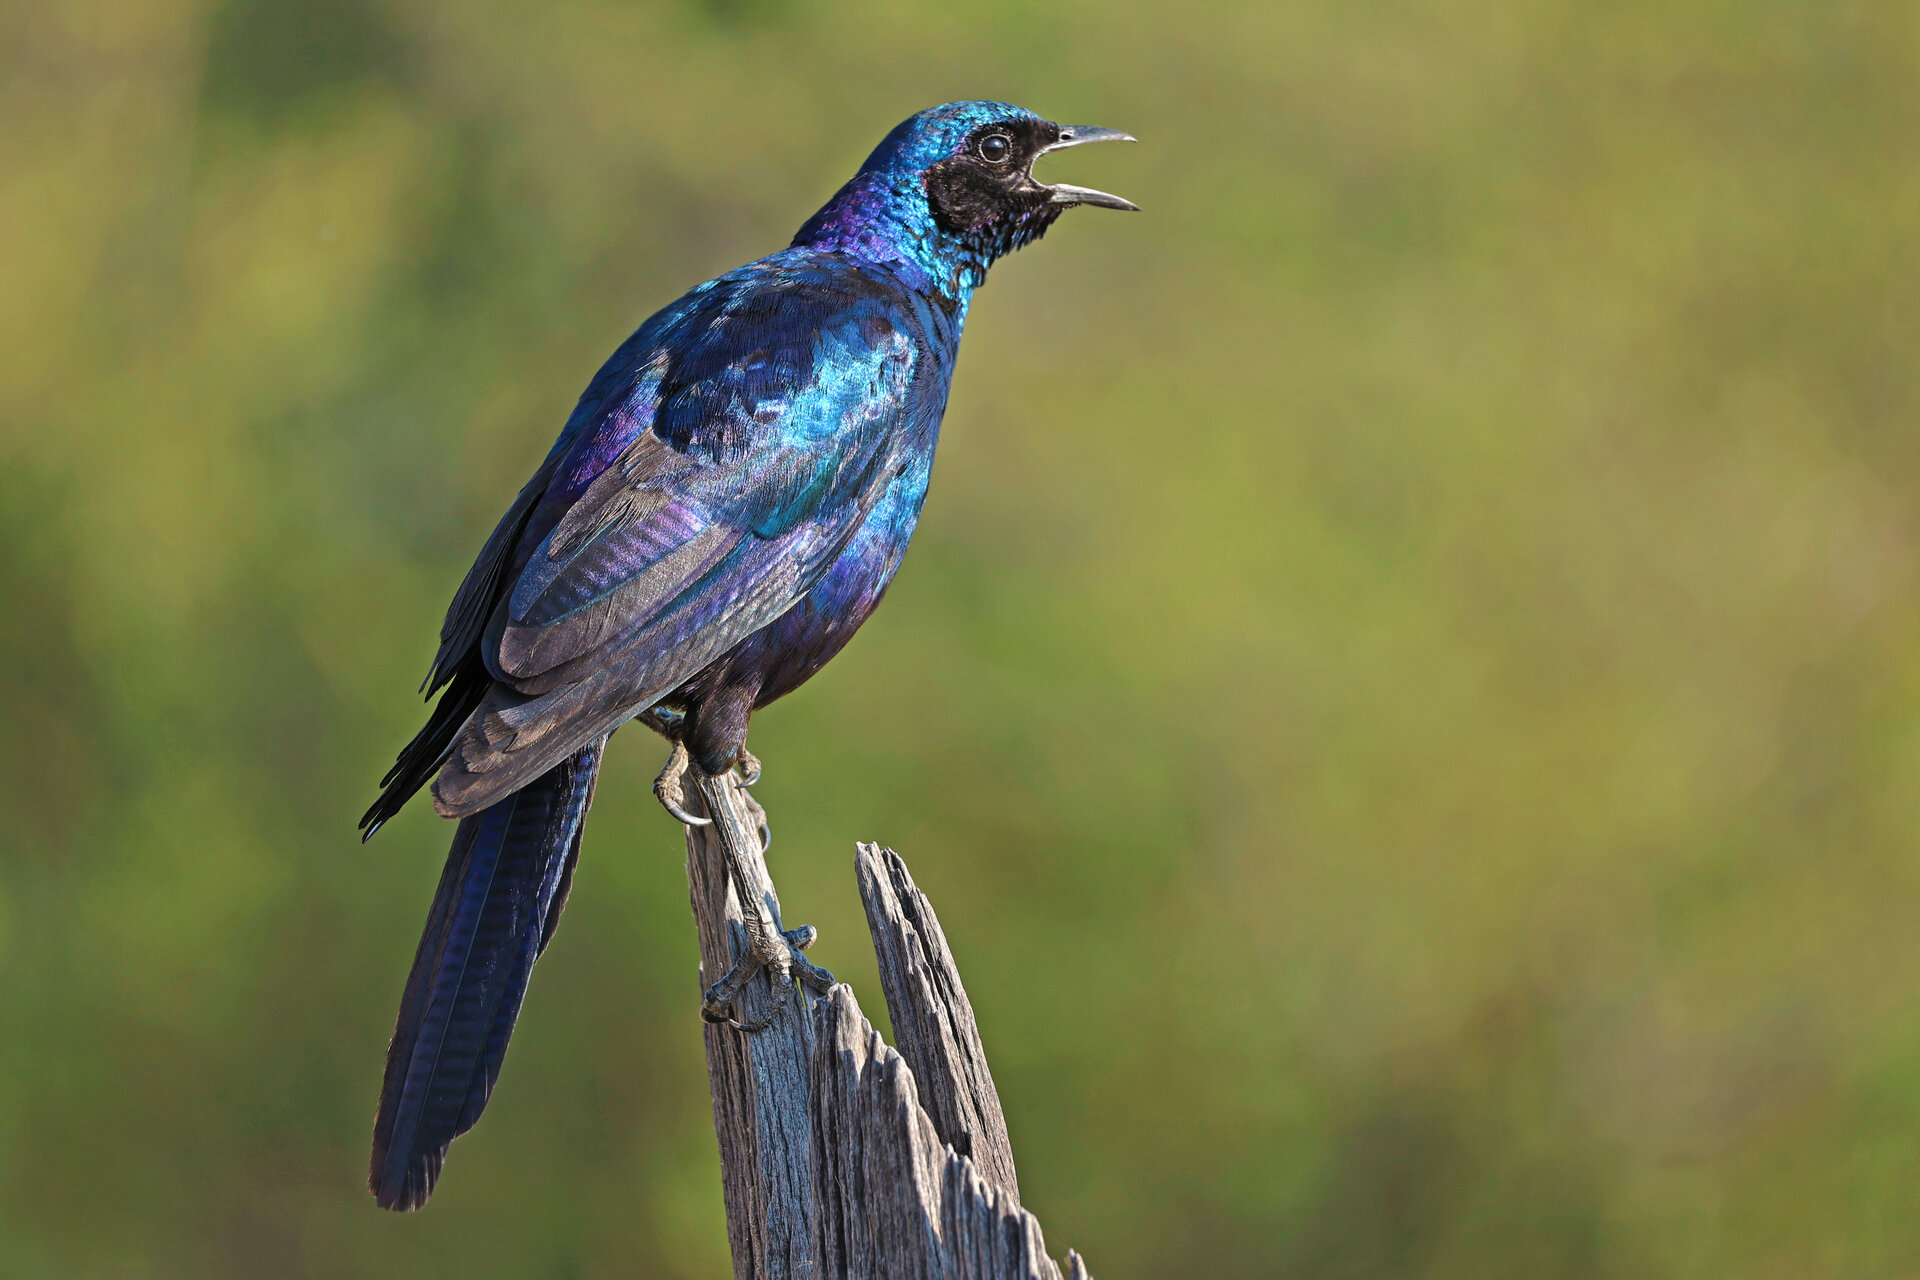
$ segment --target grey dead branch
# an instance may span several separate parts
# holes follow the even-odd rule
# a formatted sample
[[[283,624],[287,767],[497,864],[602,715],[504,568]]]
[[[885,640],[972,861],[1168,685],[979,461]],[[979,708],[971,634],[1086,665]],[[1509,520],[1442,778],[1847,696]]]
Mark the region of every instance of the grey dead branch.
[[[936,915],[897,853],[862,843],[855,863],[898,1049],[887,1045],[863,1015],[850,986],[836,985],[824,999],[808,1001],[796,990],[768,1028],[752,1034],[710,1023],[704,1031],[731,1251],[737,1280],[1084,1280],[1088,1273],[1078,1255],[1069,1251],[1064,1268],[1049,1257],[1038,1220],[1021,1207],[1012,1149],[973,1013]],[[737,849],[761,850],[765,813],[736,779],[714,779],[726,793],[714,825],[687,828],[689,884],[701,949],[703,985],[729,969],[746,941],[745,919],[725,871],[723,840],[731,836]],[[778,898],[761,855],[741,858],[752,886],[782,928]],[[771,978],[763,971],[746,989],[744,1016],[757,1020],[777,1008]]]

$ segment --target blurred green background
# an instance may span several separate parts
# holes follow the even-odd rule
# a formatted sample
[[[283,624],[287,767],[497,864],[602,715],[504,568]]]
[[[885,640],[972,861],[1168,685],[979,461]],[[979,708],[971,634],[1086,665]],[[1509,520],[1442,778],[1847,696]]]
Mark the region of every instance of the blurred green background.
[[[422,1216],[379,1214],[361,1185],[382,1049],[451,829],[418,805],[364,848],[352,824],[423,711],[413,695],[458,576],[604,356],[646,315],[698,280],[780,246],[900,117],[947,98],[996,97],[1144,140],[1048,161],[1046,173],[1131,195],[1144,214],[1079,213],[999,270],[976,304],[926,520],[889,603],[835,666],[755,722],[787,916],[823,927],[819,956],[881,1008],[850,866],[856,837],[897,845],[941,911],[979,1010],[1033,1210],[1102,1277],[1887,1277],[1920,1275],[1920,372],[1920,9],[1840,0],[972,5],[274,0],[15,0],[0,15],[0,837],[0,1274],[9,1277],[709,1277],[727,1272],[679,833],[646,793],[662,750],[638,730],[616,739],[565,926],[539,971],[496,1099]]]

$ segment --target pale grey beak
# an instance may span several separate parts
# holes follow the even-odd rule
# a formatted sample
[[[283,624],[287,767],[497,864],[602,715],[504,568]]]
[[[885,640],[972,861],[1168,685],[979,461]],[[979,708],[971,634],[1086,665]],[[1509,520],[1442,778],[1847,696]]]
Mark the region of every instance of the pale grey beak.
[[[1083,205],[1133,211],[1138,211],[1138,206],[1119,196],[1084,187],[1062,183],[1058,184],[1044,184],[1051,193],[1050,203],[1061,205]],[[1041,151],[1039,155],[1097,142],[1115,141],[1136,142],[1135,138],[1121,131],[1093,126],[1062,126],[1059,138]]]
[[[1057,141],[1042,150],[1041,154],[1053,151],[1098,142],[1113,141],[1136,142],[1135,138],[1121,131],[1093,126],[1060,126],[1061,134]]]

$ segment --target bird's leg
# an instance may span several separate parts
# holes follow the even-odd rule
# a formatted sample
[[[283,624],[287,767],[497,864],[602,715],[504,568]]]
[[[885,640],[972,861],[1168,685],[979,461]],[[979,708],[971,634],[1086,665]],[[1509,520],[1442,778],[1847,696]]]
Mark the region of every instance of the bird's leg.
[[[721,844],[726,868],[742,913],[746,944],[730,970],[708,988],[703,998],[702,1017],[711,1022],[725,1022],[745,1032],[761,1031],[774,1022],[790,1000],[796,978],[816,994],[823,995],[833,986],[834,976],[801,954],[818,936],[811,925],[782,932],[758,887],[761,881],[751,866],[750,828],[734,804],[732,791],[724,776],[711,776],[696,768],[691,772],[705,806],[714,816],[714,832]],[[763,969],[770,969],[774,996],[773,1006],[763,1018],[750,1020],[739,1017],[739,999],[746,986]]]
[[[742,787],[752,787],[760,781],[762,774],[762,765],[758,758],[742,747],[732,771]],[[771,839],[770,826],[765,819],[764,809],[758,827],[761,845],[760,851],[763,856],[770,850]]]
[[[654,795],[674,818],[688,826],[707,826],[711,819],[692,814],[685,807],[686,799],[683,782],[691,761],[682,736],[686,718],[684,714],[661,706],[654,706],[640,713],[634,719],[668,739],[673,746],[669,758],[653,784]]]
[[[685,808],[686,798],[683,783],[691,765],[689,755],[685,742],[674,736],[672,749],[668,760],[653,784],[653,791],[659,801],[672,816],[689,827],[705,826],[711,823],[711,818],[694,815]]]
[[[654,785],[655,795],[672,816],[687,825],[705,825],[710,820],[697,817],[686,811],[683,780],[691,759],[683,743],[687,717],[684,713],[657,705],[638,714],[634,719],[674,743],[674,750]],[[743,747],[734,765],[734,772],[744,786],[752,787],[760,780],[762,773],[761,761]],[[763,849],[770,841],[770,834],[763,828]]]
[[[692,766],[688,750],[681,739],[669,736],[674,745],[668,760],[654,782],[653,789],[656,797],[669,814],[686,826],[707,826],[712,819],[693,814],[686,809],[685,779]],[[761,769],[759,759],[742,750],[742,758],[734,767],[734,773],[743,786],[751,786],[759,780]],[[758,826],[762,855],[770,848],[771,838],[769,825],[763,820]]]

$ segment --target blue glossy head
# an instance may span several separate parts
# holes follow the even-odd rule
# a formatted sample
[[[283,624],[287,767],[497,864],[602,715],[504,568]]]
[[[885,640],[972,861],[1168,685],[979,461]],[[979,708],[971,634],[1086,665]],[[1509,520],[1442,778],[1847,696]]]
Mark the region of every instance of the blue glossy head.
[[[965,151],[972,136],[985,125],[1044,126],[1048,122],[1032,112],[1012,104],[990,101],[966,101],[945,104],[924,110],[896,125],[873,151],[858,172],[863,175],[879,171],[909,175],[922,173],[940,162]]]
[[[1060,126],[1015,105],[988,101],[948,103],[916,114],[892,129],[849,183],[799,231],[793,244],[898,264],[921,276],[926,284],[957,298],[981,284],[992,261],[1039,238],[1065,209],[1078,205],[1131,209],[1136,207],[1121,198],[1085,188],[1039,182],[1031,175],[1034,162],[1049,152],[1090,142],[1133,139],[1117,131],[1086,126]]]

